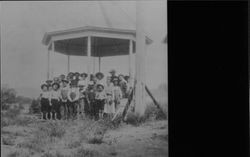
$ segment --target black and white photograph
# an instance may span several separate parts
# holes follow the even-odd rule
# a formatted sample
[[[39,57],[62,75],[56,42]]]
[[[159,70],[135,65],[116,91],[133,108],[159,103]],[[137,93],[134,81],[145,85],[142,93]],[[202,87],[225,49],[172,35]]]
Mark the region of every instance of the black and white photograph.
[[[1,75],[1,157],[7,157],[137,157],[168,157],[168,69],[167,0],[125,1],[103,1],[0,1],[0,17],[1,25],[0,29]]]

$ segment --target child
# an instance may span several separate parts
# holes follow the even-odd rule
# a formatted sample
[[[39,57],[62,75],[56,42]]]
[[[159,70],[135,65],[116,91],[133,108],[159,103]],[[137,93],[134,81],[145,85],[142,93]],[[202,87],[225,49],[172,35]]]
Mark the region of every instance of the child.
[[[86,79],[88,75],[89,74],[83,73],[80,75],[80,78],[78,82],[78,86],[83,86],[83,90],[86,91],[88,83],[88,81]]]
[[[97,88],[96,95],[95,97],[96,101],[94,105],[94,112],[96,120],[100,119],[98,118],[103,118],[103,113],[104,107],[106,96],[106,94],[104,90],[104,86],[101,84],[97,84]]]
[[[49,100],[49,96],[48,85],[46,84],[42,84],[41,87],[42,91],[40,95],[41,113],[42,111],[42,119],[47,120],[48,118],[48,112],[50,107]]]
[[[50,101],[52,109],[52,118],[55,120],[59,120],[61,118],[60,111],[60,107],[61,93],[59,89],[60,87],[59,83],[53,83],[52,86],[53,89],[50,94]]]
[[[113,80],[114,88],[113,86],[114,93],[114,97],[115,109],[115,113],[117,111],[118,107],[118,106],[120,103],[120,101],[122,97],[122,92],[119,86],[118,81],[119,81],[117,77],[114,77]]]
[[[77,113],[78,115],[78,119],[80,119],[80,115],[82,119],[83,118],[84,112],[84,108],[86,100],[85,97],[85,90],[83,85],[79,85],[79,100],[77,112],[79,113]]]
[[[48,88],[49,98],[49,105],[47,109],[47,117],[48,119],[52,119],[52,114],[51,109],[52,111],[52,106],[50,100],[51,102],[51,93],[53,89],[52,86],[52,84],[48,84]],[[51,81],[52,81],[52,80],[51,79]]]
[[[127,90],[128,84],[126,80],[125,80],[123,75],[121,73],[119,76],[119,85],[121,89],[122,93],[122,97],[125,98],[127,98]]]
[[[113,69],[109,72],[111,75],[111,81],[113,84],[113,79],[117,77],[116,75],[116,71]]]
[[[48,86],[51,86],[53,81],[51,80],[47,80],[46,83]]]
[[[79,72],[75,72],[74,75],[73,80],[76,80],[77,83],[77,85],[80,77],[80,73]]]
[[[113,84],[111,82],[111,77],[107,77],[107,81],[106,79],[107,84],[104,89],[106,94],[105,106],[104,107],[104,112],[108,117],[110,120],[115,112],[114,101],[114,97]]]
[[[100,72],[96,73],[95,77],[96,75],[96,84],[100,84],[104,85],[105,84],[105,80],[102,78],[104,78],[104,74]]]
[[[69,89],[68,82],[67,80],[62,80],[61,96],[62,100],[61,98],[61,115],[64,120],[68,119],[68,106],[67,108],[68,100],[68,93]]]
[[[86,92],[86,97],[87,103],[85,107],[85,113],[89,113],[88,114],[90,117],[91,118],[95,117],[94,116],[94,107],[93,107],[95,103],[95,95],[94,86],[93,84],[89,84],[88,88]]]
[[[69,116],[73,119],[75,119],[77,111],[76,112],[77,106],[77,105],[79,98],[79,89],[78,89],[76,80],[72,80],[70,86],[71,86],[68,93],[68,101],[69,99],[68,107],[70,115]]]

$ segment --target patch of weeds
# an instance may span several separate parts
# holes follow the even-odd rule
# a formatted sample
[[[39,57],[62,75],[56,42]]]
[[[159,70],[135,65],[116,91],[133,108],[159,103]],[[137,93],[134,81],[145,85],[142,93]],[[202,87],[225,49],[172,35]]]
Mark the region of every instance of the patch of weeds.
[[[11,120],[5,117],[1,117],[1,128],[11,125]]]
[[[167,117],[165,113],[160,109],[156,107],[152,102],[151,104],[147,105],[146,109],[145,110],[145,115],[144,113],[145,119],[161,120],[166,119],[167,119]]]
[[[11,153],[6,156],[8,157],[29,157],[30,155],[29,154],[17,151],[13,152],[11,152]]]
[[[9,156],[6,157],[19,157],[20,155],[21,154],[17,151],[16,151],[14,152],[13,152],[7,155]]]
[[[103,143],[103,136],[101,135],[93,135],[88,138],[88,143],[93,144],[99,144]]]
[[[47,152],[45,153],[40,157],[56,157],[51,153]]]
[[[81,141],[73,141],[75,142],[71,142],[66,146],[70,149],[71,149],[79,147],[81,145]]]
[[[77,149],[76,153],[72,156],[74,157],[93,157],[98,155],[98,152],[96,151],[84,148],[80,148],[78,149]]]
[[[146,121],[146,117],[144,116],[138,116],[140,115],[132,112],[129,112],[127,115],[126,123],[127,121],[127,123],[135,126],[139,126],[141,124]]]
[[[20,109],[18,108],[12,108],[8,109],[3,115],[2,113],[2,116],[7,118],[12,119],[16,118],[20,113]]]
[[[38,143],[31,141],[25,141],[27,142],[19,143],[18,146],[20,148],[25,148],[30,150],[31,151],[39,152],[40,153],[44,151],[42,148],[42,145]]]
[[[4,145],[8,145],[12,146],[15,145],[15,141],[14,138],[10,137],[4,137],[3,136],[2,141]]]
[[[58,123],[55,123],[51,122],[49,123],[48,123],[44,125],[39,127],[39,130],[44,132],[48,135],[47,136],[51,137],[55,137],[60,138],[64,136],[65,132],[66,132],[64,127]]]
[[[15,119],[15,124],[21,126],[26,126],[32,123],[34,123],[34,120],[32,118],[26,117],[20,117]]]
[[[101,119],[102,120],[95,121],[91,123],[90,123],[86,126],[87,125],[83,125],[79,130],[80,137],[80,141],[87,141],[89,143],[94,144],[98,144],[103,143],[103,137],[105,133],[109,128],[110,130],[113,126],[113,124],[109,121]]]
[[[117,156],[118,153],[114,150],[116,149],[111,149],[111,152],[109,154],[112,156]]]

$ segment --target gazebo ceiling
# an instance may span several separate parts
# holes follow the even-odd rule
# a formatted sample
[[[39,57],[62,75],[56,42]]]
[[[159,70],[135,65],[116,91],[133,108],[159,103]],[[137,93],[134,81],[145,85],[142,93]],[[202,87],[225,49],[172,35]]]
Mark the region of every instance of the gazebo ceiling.
[[[91,56],[96,57],[116,56],[124,55],[128,55],[129,53],[129,40],[125,39],[108,38],[102,37],[91,37]],[[61,53],[66,55],[83,56],[87,56],[87,37],[81,37],[83,38],[78,38],[61,40],[55,41],[55,52]],[[133,53],[135,53],[135,43],[133,40]]]
[[[130,30],[110,28],[97,27],[89,26],[84,27],[71,29],[67,30],[45,33],[42,42],[45,45],[49,45],[49,49],[51,49],[51,42],[54,38],[55,51],[66,55],[87,56],[87,36],[91,36],[91,56],[98,57],[112,56],[125,55],[129,55],[129,40],[133,40],[133,53],[135,53],[135,41],[136,30]],[[152,40],[146,36],[145,39],[146,44],[151,44]]]

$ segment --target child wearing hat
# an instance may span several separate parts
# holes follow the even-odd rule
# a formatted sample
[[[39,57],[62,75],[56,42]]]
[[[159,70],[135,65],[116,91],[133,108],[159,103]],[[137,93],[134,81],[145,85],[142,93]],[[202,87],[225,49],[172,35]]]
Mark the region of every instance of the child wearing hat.
[[[68,90],[69,92],[68,80],[62,80],[61,95],[61,108],[60,112],[61,110],[61,115],[64,120],[68,119],[68,106],[67,108],[68,100]]]
[[[59,83],[56,83],[56,82],[52,84],[52,90],[50,94],[50,100],[52,112],[52,119],[57,120],[59,120],[61,118],[60,111],[60,106],[61,96],[60,87]]]
[[[47,118],[48,120],[48,112],[50,107],[49,100],[49,96],[48,85],[46,84],[42,84],[41,87],[42,91],[40,95],[41,113],[42,111],[42,119],[46,120]]]
[[[70,88],[68,93],[68,97],[69,103],[68,102],[69,116],[70,118],[74,119],[76,118],[77,110],[77,106],[80,94],[79,92],[79,88],[77,86],[77,82],[76,80],[72,80],[70,84]]]
[[[106,94],[106,98],[104,108],[104,114],[107,115],[107,116],[110,120],[115,112],[114,99],[113,83],[112,85],[111,81],[111,78],[109,77],[107,77],[106,82],[107,84],[104,89]]]
[[[51,86],[53,81],[51,80],[46,80],[46,84]]]
[[[49,98],[49,105],[47,109],[47,117],[48,119],[52,119],[52,114],[51,109],[52,111],[51,105],[52,107],[50,100],[51,102],[51,93],[53,89],[52,86],[52,84],[47,84],[48,88]]]
[[[122,93],[122,97],[125,98],[127,98],[127,92],[128,82],[127,82],[122,74],[120,74],[119,77],[119,85],[121,89]]]
[[[82,118],[86,115],[84,114],[85,112],[85,107],[84,109],[86,102],[86,96],[85,98],[86,91],[83,85],[79,85],[78,88],[79,86],[79,101],[77,111],[78,119]]]
[[[113,86],[114,94],[114,99],[115,107],[115,111],[117,111],[118,107],[118,106],[120,103],[120,101],[122,97],[122,93],[121,89],[119,85],[119,81],[118,77],[114,77],[113,80],[114,88]]]
[[[94,111],[95,117],[98,121],[99,118],[103,118],[103,113],[104,107],[106,96],[106,94],[104,90],[104,86],[101,84],[97,84],[97,88],[96,95],[95,97],[96,101],[94,105]]]
[[[87,79],[86,79],[88,75],[89,74],[83,73],[79,75],[81,76],[80,77],[78,82],[78,86],[83,86],[83,91],[85,91],[87,89],[88,83]]]
[[[116,74],[116,72],[114,69],[110,70],[109,74],[110,72],[111,75],[111,81],[113,84],[113,79],[117,77]]]
[[[87,113],[87,114],[90,118],[94,118],[95,115],[94,112],[95,96],[96,94],[94,88],[94,84],[90,84],[89,83],[88,88],[86,91],[86,98],[87,102],[85,106],[85,113]]]
[[[100,72],[98,72],[98,74],[97,72],[95,76],[96,78],[96,84],[100,84],[105,85],[104,74]]]

